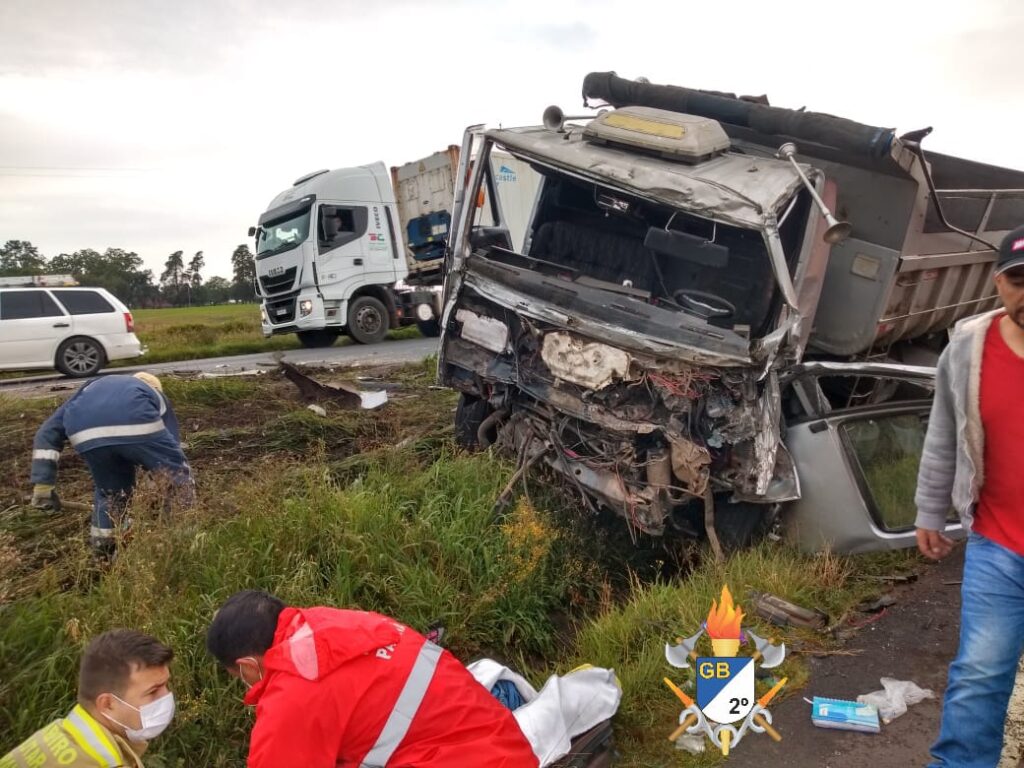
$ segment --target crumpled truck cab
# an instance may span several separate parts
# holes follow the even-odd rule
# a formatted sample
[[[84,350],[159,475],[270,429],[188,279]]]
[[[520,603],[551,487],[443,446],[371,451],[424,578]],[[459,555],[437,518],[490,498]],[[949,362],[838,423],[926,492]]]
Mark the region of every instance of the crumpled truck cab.
[[[781,501],[795,495],[795,477],[779,438],[779,391],[774,361],[781,355],[794,358],[801,343],[793,280],[811,257],[815,223],[808,193],[790,162],[729,151],[729,139],[714,121],[647,109],[623,109],[605,132],[595,125],[563,132],[534,127],[483,133],[480,154],[497,149],[523,159],[541,177],[527,239],[519,251],[503,235],[500,201],[483,171],[481,205],[466,208],[469,225],[463,249],[456,245],[447,288],[448,302],[442,357],[442,379],[465,394],[462,410],[476,409],[484,418],[463,417],[477,427],[470,441],[499,441],[522,456],[540,455],[578,486],[589,503],[602,504],[622,513],[635,528],[659,535],[673,516],[684,529],[713,489],[738,497]],[[696,138],[684,152],[671,152],[673,139]],[[629,146],[631,130],[644,144]]]
[[[927,162],[890,131],[829,116],[783,110],[669,86],[642,84],[600,73],[588,77],[584,87],[615,107],[591,118],[568,118],[549,108],[543,126],[494,130],[468,128],[462,148],[453,228],[447,246],[439,380],[461,392],[455,436],[467,448],[497,444],[525,466],[543,462],[563,476],[592,512],[603,506],[626,519],[632,532],[704,534],[708,522],[739,544],[770,524],[783,503],[801,498],[800,473],[785,442],[785,414],[792,371],[806,358],[841,361],[878,360],[935,364],[936,337],[961,317],[996,306],[990,279],[993,253],[933,222]],[[490,154],[510,154],[534,172],[537,191],[524,238],[510,238]],[[1016,203],[992,189],[990,206],[1006,219]],[[975,163],[956,165],[977,188],[986,178]],[[1024,174],[1001,169],[997,181],[1024,188]],[[703,114],[657,107],[685,103]],[[922,338],[922,349],[900,346]]]

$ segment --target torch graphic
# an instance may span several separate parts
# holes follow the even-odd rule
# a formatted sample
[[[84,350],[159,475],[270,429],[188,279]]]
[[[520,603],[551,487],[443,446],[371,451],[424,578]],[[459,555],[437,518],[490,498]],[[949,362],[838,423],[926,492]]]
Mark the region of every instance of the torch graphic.
[[[723,586],[720,602],[714,600],[706,622],[707,635],[712,639],[713,652],[716,657],[736,657],[739,648],[741,632],[741,625],[744,614],[741,608],[735,605],[731,594],[727,586]]]

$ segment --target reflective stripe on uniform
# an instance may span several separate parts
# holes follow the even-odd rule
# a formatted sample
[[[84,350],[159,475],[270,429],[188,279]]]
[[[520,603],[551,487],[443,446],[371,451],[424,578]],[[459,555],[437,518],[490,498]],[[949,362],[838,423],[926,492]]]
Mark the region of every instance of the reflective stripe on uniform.
[[[123,764],[120,751],[104,730],[79,704],[69,714],[64,720],[63,725],[85,751],[102,766],[112,768]]]
[[[91,538],[97,538],[101,539],[106,538],[113,538],[115,533],[114,528],[100,528],[95,526],[91,526],[90,531]]]
[[[101,438],[135,436],[153,434],[161,431],[166,428],[162,419],[148,423],[131,425],[118,425],[92,428],[80,431],[67,437],[72,446],[77,446],[82,443]]]
[[[380,768],[386,765],[405,737],[418,710],[436,670],[442,651],[440,647],[428,641],[421,648],[400,694],[375,744],[363,759],[360,768]]]
[[[45,449],[34,449],[32,453],[32,460],[44,460],[58,462],[60,457],[60,451]]]

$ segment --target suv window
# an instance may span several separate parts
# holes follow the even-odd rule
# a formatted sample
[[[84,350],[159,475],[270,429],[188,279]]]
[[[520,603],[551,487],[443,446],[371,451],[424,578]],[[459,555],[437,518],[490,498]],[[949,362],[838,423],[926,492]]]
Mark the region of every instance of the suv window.
[[[71,315],[93,314],[115,312],[115,308],[101,295],[97,291],[83,290],[61,290],[53,292]]]
[[[0,320],[11,320],[63,316],[63,312],[49,294],[42,290],[0,291]]]
[[[927,414],[892,414],[845,422],[843,431],[853,451],[869,501],[873,503],[878,523],[883,530],[893,532],[909,530],[913,525],[916,514],[914,499],[919,464],[927,428]]]

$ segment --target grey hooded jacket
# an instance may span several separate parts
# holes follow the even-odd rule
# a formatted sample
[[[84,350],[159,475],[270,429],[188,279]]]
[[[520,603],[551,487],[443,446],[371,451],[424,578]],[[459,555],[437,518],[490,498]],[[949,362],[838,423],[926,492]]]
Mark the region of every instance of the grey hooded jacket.
[[[984,433],[980,412],[980,382],[982,357],[987,333],[993,320],[1005,311],[1001,309],[961,321],[953,331],[949,344],[941,356],[937,368],[935,394],[920,464],[915,500],[917,508],[916,527],[933,530],[944,530],[951,505],[959,513],[965,532],[971,529],[974,511],[984,480]]]

